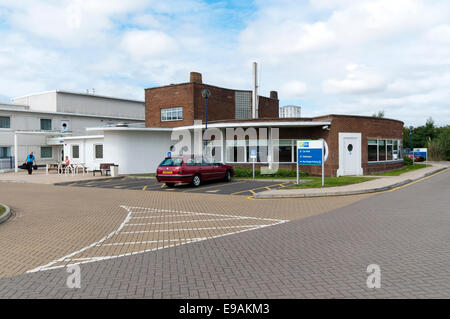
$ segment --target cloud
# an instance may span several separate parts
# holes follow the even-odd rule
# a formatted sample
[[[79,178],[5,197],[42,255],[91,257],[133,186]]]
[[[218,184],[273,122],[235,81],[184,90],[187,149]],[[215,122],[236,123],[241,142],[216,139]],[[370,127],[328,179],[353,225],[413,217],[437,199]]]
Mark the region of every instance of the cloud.
[[[362,65],[353,64],[346,67],[348,72],[345,78],[341,80],[333,79],[325,80],[323,84],[323,91],[328,94],[358,94],[378,92],[385,88],[385,79],[379,74]]]
[[[282,87],[281,92],[285,98],[297,98],[302,96],[306,92],[307,88],[305,83],[297,81],[286,82]]]
[[[291,0],[256,0],[252,2],[187,0],[148,1],[134,0],[24,0],[18,1],[0,0],[0,71],[4,76],[0,78],[0,95],[10,97],[41,90],[68,89],[79,91],[94,87],[99,94],[127,96],[140,99],[144,97],[144,88],[172,83],[187,82],[190,70],[201,72],[205,83],[237,89],[250,89],[252,84],[251,61],[259,62],[261,94],[267,96],[271,90],[279,90],[280,104],[298,104],[303,106],[302,113],[307,116],[335,113],[370,115],[384,108],[387,117],[394,117],[414,125],[422,124],[429,115],[435,118],[437,124],[448,124],[450,73],[450,2],[446,0],[320,0],[299,1]]]
[[[121,45],[126,52],[132,57],[140,61],[153,58],[160,57],[165,54],[172,53],[177,50],[177,44],[175,40],[166,34],[162,32],[150,30],[142,31],[138,30],[134,30],[125,33],[123,37]]]

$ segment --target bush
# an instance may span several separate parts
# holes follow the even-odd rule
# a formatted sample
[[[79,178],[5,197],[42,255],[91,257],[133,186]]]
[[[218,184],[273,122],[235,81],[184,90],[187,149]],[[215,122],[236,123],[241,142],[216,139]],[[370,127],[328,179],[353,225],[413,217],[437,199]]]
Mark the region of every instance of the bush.
[[[406,155],[403,157],[404,163],[407,167],[408,166],[413,165],[413,159],[411,158],[407,155]]]
[[[274,174],[261,174],[261,170],[259,168],[255,168],[255,177],[273,177],[277,178],[278,177],[282,178],[291,177],[296,177],[296,170],[282,169],[278,169],[278,171]],[[234,168],[234,176],[236,177],[249,178],[253,177],[253,173],[252,168],[242,167],[237,166],[235,167]],[[308,173],[300,170],[299,175],[300,177],[304,177],[309,175]]]
[[[435,161],[444,160],[448,159],[450,151],[450,134],[448,130],[440,134],[438,138],[431,140],[430,139],[427,146],[428,148],[428,160],[433,160]]]

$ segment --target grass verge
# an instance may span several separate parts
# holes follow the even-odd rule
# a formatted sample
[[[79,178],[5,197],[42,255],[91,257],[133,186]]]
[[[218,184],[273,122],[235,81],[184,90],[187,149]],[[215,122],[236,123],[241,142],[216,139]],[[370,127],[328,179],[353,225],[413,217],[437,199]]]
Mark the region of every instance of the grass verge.
[[[339,177],[325,177],[325,187],[329,187],[342,186],[359,183],[375,179],[372,177],[348,176],[341,176]],[[322,177],[310,177],[310,176],[306,178],[310,181],[302,184],[297,184],[286,187],[281,189],[311,188],[318,188],[322,187]]]
[[[6,208],[4,206],[0,205],[0,217],[6,210]]]
[[[415,164],[413,165],[408,165],[403,168],[395,170],[384,172],[382,172],[374,174],[374,175],[385,176],[398,176],[404,173],[416,170],[421,169],[426,167],[426,164]]]

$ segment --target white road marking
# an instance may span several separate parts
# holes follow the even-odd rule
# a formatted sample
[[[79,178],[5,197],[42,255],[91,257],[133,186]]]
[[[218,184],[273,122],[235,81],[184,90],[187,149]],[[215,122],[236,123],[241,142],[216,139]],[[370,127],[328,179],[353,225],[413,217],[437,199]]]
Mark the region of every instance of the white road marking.
[[[256,229],[261,227],[262,226],[268,226],[266,225],[238,225],[240,226],[235,226],[215,227],[194,228],[174,229],[153,230],[134,231],[126,232],[120,232],[119,235],[127,234],[148,233],[171,232],[185,231],[206,230],[219,230],[223,229],[244,228],[249,228],[253,227],[253,229]]]
[[[205,237],[198,237],[200,238],[182,239],[178,239],[158,240],[149,241],[133,242],[122,242],[114,243],[102,244],[98,245],[98,247],[107,246],[129,245],[136,245],[154,243],[166,242],[175,241],[181,241],[192,240],[192,241],[208,239]]]
[[[217,221],[236,220],[236,218],[222,218],[220,219],[202,219],[177,221],[167,222],[146,223],[134,224],[128,224],[124,226],[137,226],[154,225],[173,224],[183,223],[202,222]]]
[[[124,220],[117,229],[99,240],[85,247],[70,254],[50,262],[47,264],[28,271],[27,273],[61,268],[72,265],[81,264],[133,255],[187,244],[231,235],[239,233],[263,228],[287,222],[287,220],[230,215],[207,213],[190,212],[175,210],[140,207],[119,206],[128,212]],[[193,228],[179,229],[147,230],[128,232],[122,232],[123,228],[127,226],[163,224],[171,224],[177,222],[138,224],[129,224],[131,219],[150,218],[165,218],[170,216],[175,217],[202,216],[206,216],[227,217],[220,219],[192,220],[198,222],[204,221],[235,220],[241,220],[248,219],[253,220],[270,221],[270,224],[256,225],[244,225],[234,226]],[[156,232],[171,232],[205,230],[236,229],[238,228],[246,228],[241,230],[209,237],[199,237],[174,239],[170,240],[120,242],[104,244],[105,241],[116,235],[145,233]],[[134,245],[150,243],[156,242],[175,242],[174,244],[164,245],[159,247],[110,256],[96,256],[81,258],[71,258],[94,247],[100,248],[105,246],[128,245]],[[173,215],[166,215],[135,217],[130,217],[134,214],[153,214],[169,213]],[[55,266],[53,265],[65,262],[69,262],[68,264]],[[142,210],[145,212],[135,211],[137,210]],[[186,223],[192,221],[182,221]]]

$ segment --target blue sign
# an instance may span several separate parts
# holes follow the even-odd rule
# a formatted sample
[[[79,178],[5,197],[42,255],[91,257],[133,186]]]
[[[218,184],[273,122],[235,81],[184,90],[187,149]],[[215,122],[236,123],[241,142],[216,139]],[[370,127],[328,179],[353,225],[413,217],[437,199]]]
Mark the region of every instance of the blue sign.
[[[171,157],[171,152],[169,152],[167,153],[168,157]]]
[[[257,150],[253,148],[254,149],[250,149],[250,158],[255,159],[257,158]]]
[[[427,148],[414,148],[413,151],[413,156],[418,157],[425,157],[423,158],[427,157]]]
[[[322,165],[322,149],[305,149],[299,148],[298,151],[298,164],[301,165]]]

